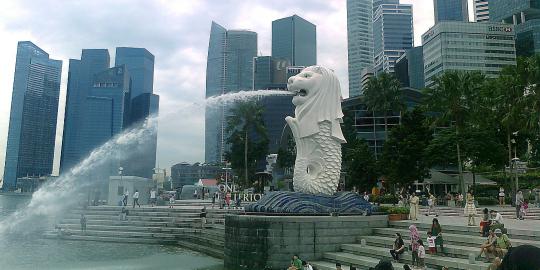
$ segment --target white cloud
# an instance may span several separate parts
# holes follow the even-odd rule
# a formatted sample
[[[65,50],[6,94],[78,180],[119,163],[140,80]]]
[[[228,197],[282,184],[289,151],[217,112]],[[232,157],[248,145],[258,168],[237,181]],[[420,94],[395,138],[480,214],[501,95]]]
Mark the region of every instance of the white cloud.
[[[235,0],[225,1],[209,0],[169,1],[165,0],[149,1],[140,0],[94,1],[10,0],[0,2],[0,35],[2,39],[0,46],[0,81],[0,176],[3,170],[17,41],[30,40],[48,52],[52,58],[64,60],[57,137],[56,168],[58,163],[66,89],[68,58],[79,58],[82,48],[108,48],[113,58],[116,46],[145,47],[156,56],[154,85],[155,93],[160,95],[162,120],[159,124],[158,155],[158,165],[164,168],[181,161],[202,161],[204,157],[204,112],[191,104],[201,102],[204,97],[205,83],[206,55],[210,25],[213,20],[230,29],[249,29],[258,32],[259,51],[264,55],[271,54],[271,21],[294,14],[301,16],[317,25],[318,63],[335,69],[341,80],[343,89],[347,89],[346,5],[344,0],[309,0],[289,1],[281,0],[269,1],[259,0],[249,1]],[[402,2],[414,4],[415,20],[415,36],[417,45],[421,34],[433,24],[431,0],[402,0]]]

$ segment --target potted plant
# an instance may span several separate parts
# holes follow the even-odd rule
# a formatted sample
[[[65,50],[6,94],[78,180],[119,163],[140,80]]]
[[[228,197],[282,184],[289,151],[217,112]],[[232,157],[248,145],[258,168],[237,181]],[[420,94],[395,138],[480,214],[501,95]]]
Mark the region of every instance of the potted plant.
[[[392,207],[387,210],[389,221],[407,220],[409,215],[409,208],[405,207]]]

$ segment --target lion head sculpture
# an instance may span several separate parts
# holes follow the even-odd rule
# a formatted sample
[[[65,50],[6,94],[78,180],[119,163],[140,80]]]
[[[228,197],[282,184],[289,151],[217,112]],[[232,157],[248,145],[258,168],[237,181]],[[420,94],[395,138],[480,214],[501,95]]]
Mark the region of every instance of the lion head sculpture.
[[[298,121],[300,138],[309,136],[319,132],[319,123],[325,121],[330,121],[332,125],[332,136],[342,143],[346,142],[340,127],[340,123],[342,123],[343,114],[341,108],[341,102],[342,98],[341,94],[340,85],[337,77],[332,70],[319,66],[311,66],[304,69],[298,74],[289,78],[288,83],[288,90],[295,94],[292,101],[296,107],[295,112],[295,116]]]

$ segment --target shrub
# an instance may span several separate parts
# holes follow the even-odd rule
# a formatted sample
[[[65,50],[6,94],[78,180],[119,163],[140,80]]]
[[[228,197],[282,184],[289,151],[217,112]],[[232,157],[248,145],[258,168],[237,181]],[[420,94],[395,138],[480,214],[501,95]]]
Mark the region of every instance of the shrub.
[[[390,214],[409,214],[409,208],[405,207],[393,207],[395,208],[391,208],[389,211]]]
[[[397,204],[399,200],[395,195],[390,194],[387,194],[383,195],[374,195],[370,197],[370,201],[375,203],[386,204]]]

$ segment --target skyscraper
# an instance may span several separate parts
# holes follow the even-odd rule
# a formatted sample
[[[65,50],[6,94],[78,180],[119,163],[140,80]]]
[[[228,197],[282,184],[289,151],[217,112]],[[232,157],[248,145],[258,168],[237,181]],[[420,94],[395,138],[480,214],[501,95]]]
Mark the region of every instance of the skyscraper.
[[[348,66],[349,88],[349,96],[351,97],[360,95],[361,91],[361,71],[373,65],[373,39],[372,24],[373,4],[372,0],[347,0],[347,28],[348,50]]]
[[[153,93],[154,55],[144,48],[116,47],[115,62],[115,66],[125,65],[131,80],[130,102],[126,103],[126,127],[136,123],[140,123],[153,114],[157,114],[159,110],[159,96]],[[150,134],[151,138],[146,139],[143,145],[139,145],[139,151],[131,158],[124,161],[122,165],[125,174],[128,175],[151,178],[155,167],[157,147],[157,131]]]
[[[239,30],[228,30],[216,23],[212,21],[208,51],[206,77],[206,98],[240,90],[248,90],[253,88],[253,60],[257,53],[257,33],[251,31]],[[223,162],[226,148],[225,142],[226,138],[225,129],[225,122],[227,111],[227,107],[222,104],[211,104],[206,107],[205,116],[205,159],[207,163],[216,163]]]
[[[434,26],[422,35],[424,66],[424,71],[425,87],[432,87],[436,77],[449,70],[474,71],[480,71],[488,77],[495,77],[499,75],[502,68],[516,64],[516,52],[514,32],[514,26],[501,23],[440,22]]]
[[[462,21],[469,22],[468,5],[468,0],[433,0],[434,4],[435,24],[442,21]]]
[[[62,147],[60,163],[60,172],[63,173],[69,170],[80,161],[86,154],[81,147],[82,121],[84,114],[86,99],[93,85],[94,75],[109,68],[110,62],[110,57],[107,49],[82,49],[81,60],[73,59],[69,59],[68,83],[67,88]]]
[[[154,55],[144,48],[121,47],[117,47],[115,55],[115,66],[126,65],[127,70],[128,70],[132,81],[131,98],[132,99],[143,93],[153,93],[154,63],[155,58]]]
[[[18,43],[12,96],[4,175],[4,184],[3,188],[8,190],[16,188],[17,178],[27,176],[44,176],[52,174],[59,97],[62,61],[50,59],[48,53],[29,41],[22,41]]]
[[[253,83],[253,90],[264,89],[281,89],[286,88],[287,80],[287,67],[290,66],[289,60],[276,58],[269,56],[259,56],[254,58]]]
[[[292,66],[307,66],[316,65],[317,61],[316,32],[316,26],[310,22],[296,15],[276,20],[272,22],[272,56],[276,58],[283,58],[289,60]]]
[[[484,22],[489,21],[489,5],[488,0],[474,0],[474,5],[475,21],[478,22]]]
[[[540,4],[538,0],[515,0],[511,1],[505,0],[489,0],[490,21],[495,22],[501,22],[515,25],[516,45],[516,51],[519,56],[530,56],[540,52]]]
[[[384,72],[393,72],[394,66],[397,59],[407,50],[413,47],[413,18],[412,5],[406,4],[386,4],[384,2],[376,7],[373,19],[374,62],[375,68],[375,73]]]

